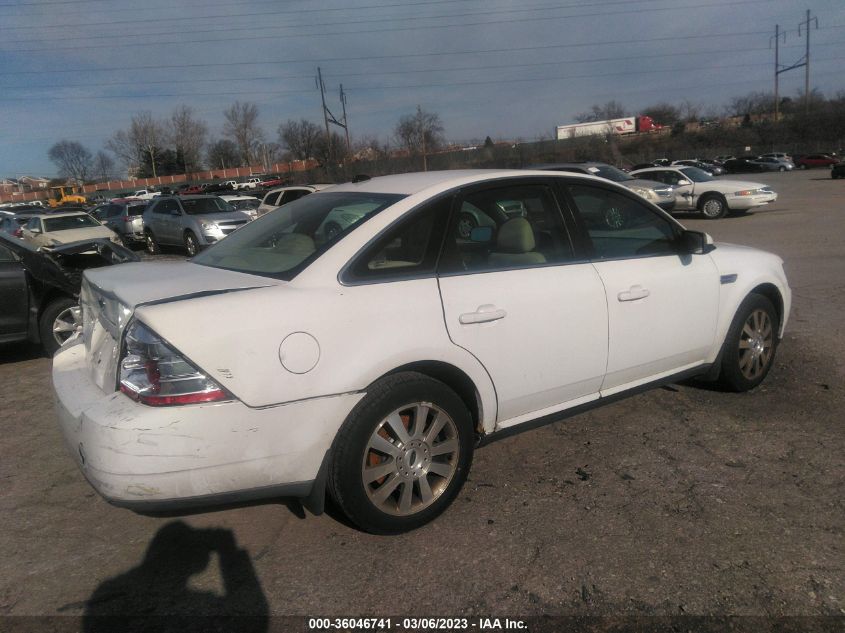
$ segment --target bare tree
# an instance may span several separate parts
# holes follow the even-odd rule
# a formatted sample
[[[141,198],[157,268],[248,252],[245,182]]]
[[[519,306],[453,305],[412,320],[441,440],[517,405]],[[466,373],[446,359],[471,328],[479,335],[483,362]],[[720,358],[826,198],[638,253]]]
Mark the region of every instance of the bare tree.
[[[114,171],[114,161],[108,154],[101,150],[94,156],[92,169],[95,177],[102,181],[108,181],[111,177]]]
[[[224,169],[234,167],[239,164],[239,160],[238,147],[231,140],[225,139],[210,142],[207,153],[207,163],[210,168],[215,169]]]
[[[300,160],[307,160],[315,156],[317,145],[324,133],[319,126],[305,119],[299,121],[289,120],[281,124],[278,129],[279,140],[283,146],[287,148],[293,158]]]
[[[166,141],[166,126],[154,118],[150,112],[142,112],[132,116],[129,135],[131,140],[148,159],[152,172],[152,177],[157,177],[156,167],[157,161],[157,154],[164,148]]]
[[[624,106],[619,102],[615,100],[611,100],[602,105],[598,104],[591,105],[590,110],[575,115],[575,120],[580,123],[620,118],[625,116],[626,110]]]
[[[236,101],[232,106],[224,111],[225,123],[223,129],[223,134],[235,142],[240,153],[242,164],[248,165],[252,164],[256,147],[263,139],[263,132],[258,125],[258,107],[252,103]]]
[[[678,107],[667,102],[660,102],[642,110],[642,114],[650,117],[657,123],[666,126],[672,126],[682,117]]]
[[[196,118],[193,108],[183,105],[173,111],[168,122],[168,129],[170,141],[180,159],[185,173],[196,171],[201,167],[201,158],[208,131],[207,125]]]
[[[123,130],[118,130],[105,144],[105,148],[109,151],[113,153],[124,167],[127,173],[131,175],[137,170],[141,162],[141,158],[138,146],[133,141],[127,131]]]
[[[423,161],[423,170],[427,172],[427,155],[438,148],[443,143],[443,133],[444,129],[438,114],[426,111],[418,105],[416,114],[402,116],[394,129],[394,134],[408,150],[410,154],[421,154]]]
[[[48,152],[49,159],[58,167],[59,175],[76,181],[81,184],[89,178],[92,168],[92,154],[80,143],[75,141],[61,140],[53,145]]]

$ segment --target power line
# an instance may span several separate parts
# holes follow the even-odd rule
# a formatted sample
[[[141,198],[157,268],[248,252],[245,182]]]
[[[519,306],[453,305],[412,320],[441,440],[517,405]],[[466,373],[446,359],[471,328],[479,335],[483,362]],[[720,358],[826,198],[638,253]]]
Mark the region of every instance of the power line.
[[[686,10],[768,2],[770,0],[729,0],[724,2],[661,8],[645,8],[616,11],[612,14],[604,12],[583,13],[558,16],[542,16],[538,17],[449,24],[382,28],[346,31],[332,31],[312,33],[296,33],[285,35],[286,38],[307,38],[385,33],[432,30],[501,24],[511,24],[588,17],[604,17],[623,14],[678,10]],[[107,43],[78,46],[67,46],[17,49],[16,53],[51,52],[78,50],[89,50],[106,49],[113,50],[118,48],[147,47],[151,45],[174,44],[178,45],[219,42],[216,38],[145,41],[122,44]],[[243,41],[253,41],[267,39],[277,39],[279,34],[228,38],[226,42]]]
[[[768,34],[768,31],[747,31],[739,32],[682,35],[622,40],[610,40],[571,44],[556,44],[518,47],[434,52],[375,55],[272,60],[239,62],[213,62],[190,64],[122,66],[92,69],[91,67],[42,71],[0,71],[0,76],[92,72],[120,72],[149,69],[160,70],[275,64],[314,63],[314,64],[341,61],[368,61],[388,59],[403,59],[497,53],[505,52],[510,53],[516,52],[624,44],[635,44],[656,42],[681,41]]]
[[[626,70],[607,73],[589,73],[570,75],[547,76],[532,78],[516,78],[473,81],[464,81],[444,82],[409,85],[366,86],[350,87],[345,90],[349,92],[420,89],[438,87],[449,87],[473,85],[491,85],[540,82],[547,82],[555,80],[655,74],[661,74],[669,72],[679,72],[729,69],[733,68],[767,66],[771,62],[759,62],[757,63],[735,64],[716,66],[712,65],[692,67],[632,71]],[[162,93],[135,95],[92,95],[40,97],[45,100],[58,100],[62,101],[77,100],[124,99],[142,99],[168,97],[244,96],[244,90],[231,92],[193,93]],[[316,89],[273,91],[249,91],[245,96],[259,95],[284,96],[295,94],[312,93]],[[0,101],[18,101],[29,100],[33,97],[0,97]],[[822,61],[839,60],[838,56],[817,60]]]
[[[338,78],[343,77],[377,76],[428,73],[445,73],[482,70],[497,70],[578,64],[666,58],[667,54],[663,52],[654,54],[615,56],[605,57],[593,57],[582,59],[567,59],[515,64],[501,64],[473,65],[444,68],[406,69],[374,72],[370,71],[337,74]],[[278,81],[296,79],[312,79],[314,74],[301,74],[297,75],[266,75],[246,77],[212,78],[185,79],[182,83],[207,83],[224,84],[228,82],[267,81]],[[85,82],[69,84],[46,83],[34,85],[30,84],[17,86],[0,86],[3,89],[56,89],[81,87],[85,88],[104,87],[137,86],[138,80],[130,82],[101,82],[97,83]],[[724,48],[673,53],[672,57],[687,56],[698,56],[719,53],[723,54],[768,51],[767,47],[756,47],[754,48],[736,49]],[[172,85],[174,80],[143,80],[143,85]],[[837,46],[843,43],[839,41],[816,45],[818,46]],[[333,77],[328,72],[324,77]]]

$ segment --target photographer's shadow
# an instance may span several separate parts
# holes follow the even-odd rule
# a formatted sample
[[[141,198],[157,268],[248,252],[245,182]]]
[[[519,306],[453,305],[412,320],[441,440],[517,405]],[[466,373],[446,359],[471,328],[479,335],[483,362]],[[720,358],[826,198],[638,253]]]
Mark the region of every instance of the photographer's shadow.
[[[84,633],[145,630],[212,631],[235,631],[249,633],[262,633],[268,630],[268,605],[247,552],[238,548],[231,530],[222,529],[194,529],[179,520],[163,526],[152,540],[140,565],[101,584],[87,602],[83,624]],[[189,579],[205,570],[216,551],[224,595],[188,587]]]

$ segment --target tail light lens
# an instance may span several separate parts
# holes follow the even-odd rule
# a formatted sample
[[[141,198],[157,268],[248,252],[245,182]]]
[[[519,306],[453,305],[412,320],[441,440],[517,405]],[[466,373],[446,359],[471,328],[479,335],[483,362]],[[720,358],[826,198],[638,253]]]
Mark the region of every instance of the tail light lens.
[[[136,320],[127,327],[124,340],[124,351],[120,366],[120,390],[132,399],[151,406],[168,406],[223,401],[233,399],[218,383],[203,373],[147,327]]]

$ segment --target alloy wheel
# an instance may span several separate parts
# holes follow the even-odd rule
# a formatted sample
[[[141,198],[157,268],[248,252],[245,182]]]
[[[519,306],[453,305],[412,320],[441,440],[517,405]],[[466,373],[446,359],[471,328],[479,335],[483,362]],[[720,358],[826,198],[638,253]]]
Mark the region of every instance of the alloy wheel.
[[[774,342],[774,332],[772,322],[768,313],[761,309],[754,309],[744,323],[740,336],[739,345],[739,368],[745,378],[753,380],[759,377],[766,369],[772,357]]]
[[[456,424],[446,412],[430,402],[414,402],[395,410],[378,423],[369,439],[364,452],[361,468],[362,482],[369,500],[382,512],[396,516],[413,515],[434,503],[448,487],[458,468],[460,452],[460,442]]]
[[[82,326],[82,314],[80,306],[72,306],[58,313],[53,323],[52,330],[54,338],[60,347]]]

